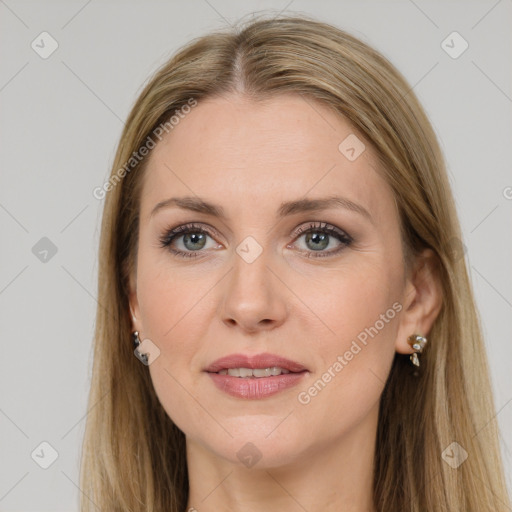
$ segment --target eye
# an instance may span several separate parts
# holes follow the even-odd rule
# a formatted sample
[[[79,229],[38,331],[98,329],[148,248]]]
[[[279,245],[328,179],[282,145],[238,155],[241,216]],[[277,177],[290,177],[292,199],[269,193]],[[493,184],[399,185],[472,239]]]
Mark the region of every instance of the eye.
[[[299,228],[295,233],[298,239],[305,237],[304,242],[306,246],[307,257],[326,257],[336,255],[353,242],[352,238],[348,234],[336,227],[325,223],[310,223],[309,225]],[[338,247],[328,251],[323,251],[329,246],[332,239],[338,240]]]
[[[308,225],[299,228],[294,234],[297,240],[305,236],[304,242],[307,248],[299,251],[308,253],[308,257],[325,257],[337,254],[350,245],[353,240],[347,233],[336,227],[325,223],[309,223]],[[201,255],[207,247],[207,238],[211,238],[215,235],[213,230],[206,229],[202,226],[194,223],[180,226],[171,230],[166,231],[160,239],[160,246],[167,249],[172,253],[179,257],[186,258],[197,257]],[[338,242],[338,247],[328,251],[323,250],[330,246],[333,239]],[[175,245],[180,245],[181,242],[182,248],[176,248]],[[212,248],[218,248],[223,246],[217,245]],[[294,247],[289,244],[288,247]]]
[[[187,224],[168,231],[160,239],[160,243],[161,247],[168,248],[169,251],[179,257],[198,257],[197,253],[206,247],[207,237],[212,237],[213,235],[210,231],[196,224]],[[176,241],[180,241],[181,238],[181,243],[186,250],[172,248],[172,244]]]

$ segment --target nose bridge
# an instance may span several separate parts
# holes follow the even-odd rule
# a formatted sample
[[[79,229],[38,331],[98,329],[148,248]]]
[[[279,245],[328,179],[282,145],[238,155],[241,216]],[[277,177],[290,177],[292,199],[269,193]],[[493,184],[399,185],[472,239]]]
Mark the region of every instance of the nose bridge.
[[[266,302],[270,302],[270,298],[272,285],[269,267],[272,265],[270,249],[261,245],[250,235],[240,243],[236,248],[233,260],[234,267],[231,277],[232,292],[238,295],[241,300],[246,301],[252,297],[254,301],[266,298]]]
[[[235,322],[249,329],[254,329],[263,319],[267,324],[270,319],[275,323],[282,321],[286,313],[285,298],[282,289],[283,285],[276,277],[271,269],[275,265],[273,261],[272,252],[268,247],[264,247],[254,237],[248,236],[236,247],[233,257],[233,268],[229,275],[227,289],[224,297],[222,314],[225,321]]]

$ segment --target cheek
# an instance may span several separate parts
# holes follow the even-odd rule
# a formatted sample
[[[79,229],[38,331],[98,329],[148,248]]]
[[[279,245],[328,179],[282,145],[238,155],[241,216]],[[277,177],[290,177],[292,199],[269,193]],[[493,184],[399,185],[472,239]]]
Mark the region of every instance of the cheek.
[[[313,346],[322,359],[315,375],[313,389],[302,388],[305,394],[299,403],[316,402],[310,409],[321,415],[327,411],[347,417],[347,405],[351,408],[350,416],[361,414],[375,403],[381,393],[394,357],[396,337],[402,305],[396,300],[400,297],[395,270],[374,262],[370,265],[351,266],[325,281],[326,285],[322,294],[309,294],[307,304],[316,315],[314,323],[318,325],[318,330],[311,340],[305,340],[305,345]]]
[[[149,252],[140,255],[138,272],[137,295],[139,303],[144,338],[149,338],[160,349],[160,356],[148,367],[153,385],[160,402],[169,416],[180,429],[190,431],[190,425],[201,425],[205,421],[201,408],[192,406],[200,401],[195,395],[195,387],[198,371],[195,356],[201,352],[201,340],[207,339],[208,333],[204,330],[212,323],[208,320],[208,293],[215,281],[209,282],[204,276],[200,277],[192,268],[179,271],[165,258],[153,258]]]
[[[318,324],[318,337],[310,343],[323,348],[317,353],[330,354],[334,351],[338,352],[350,349],[351,341],[359,339],[363,344],[366,338],[384,340],[392,338],[397,329],[399,305],[393,308],[393,304],[400,298],[400,290],[398,286],[397,271],[377,261],[369,261],[354,265],[347,265],[323,276],[312,283],[311,279],[305,280],[300,289],[293,288],[308,306],[304,311],[309,310],[314,322]],[[370,348],[377,350],[386,343],[381,342]]]
[[[207,280],[202,277],[191,267],[181,269],[175,265],[163,249],[159,249],[154,253],[149,250],[140,252],[138,271],[137,294],[142,322],[145,336],[150,338],[154,341],[167,345],[172,341],[176,343],[196,339],[194,335],[194,329],[198,324],[189,320],[201,313],[205,303],[204,297],[211,286]]]

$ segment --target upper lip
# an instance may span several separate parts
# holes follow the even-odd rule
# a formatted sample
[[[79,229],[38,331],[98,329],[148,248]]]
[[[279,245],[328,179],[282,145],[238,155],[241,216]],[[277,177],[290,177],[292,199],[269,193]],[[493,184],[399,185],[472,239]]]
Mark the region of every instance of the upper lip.
[[[299,363],[290,360],[284,357],[269,353],[254,354],[256,355],[232,354],[218,359],[209,365],[205,370],[207,372],[216,373],[224,369],[237,368],[262,369],[272,367],[278,367],[289,370],[291,372],[301,372],[307,369]]]

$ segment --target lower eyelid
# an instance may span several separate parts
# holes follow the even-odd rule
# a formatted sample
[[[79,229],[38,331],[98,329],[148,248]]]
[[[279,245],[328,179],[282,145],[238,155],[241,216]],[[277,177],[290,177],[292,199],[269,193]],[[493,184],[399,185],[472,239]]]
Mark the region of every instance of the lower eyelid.
[[[352,242],[350,239],[345,240],[341,240],[330,234],[330,236],[341,242],[339,246],[333,249],[320,251],[316,251],[303,249],[296,249],[297,252],[307,255],[307,258],[318,258],[334,256],[340,253],[344,250],[349,247]],[[219,249],[218,244],[214,247],[195,251],[187,250],[181,250],[172,248],[170,243],[165,248],[177,257],[186,258],[192,258],[201,257],[211,251]],[[288,245],[285,247],[293,249],[294,243]],[[177,235],[173,242],[177,239],[183,235]],[[304,235],[302,233],[299,237]]]
[[[308,254],[313,256],[307,256],[309,257],[324,257],[333,256],[339,253],[351,245],[352,240],[347,237],[346,239],[342,238],[339,238],[333,234],[328,235],[333,238],[339,242],[338,246],[332,249],[319,251],[316,251],[304,249],[298,249],[299,252]],[[298,239],[305,234],[303,233],[295,240],[299,240]],[[292,248],[292,244],[288,244],[287,247]]]
[[[160,239],[160,245],[178,257],[190,258],[197,257],[212,250],[213,248],[203,249],[196,251],[172,249],[171,245],[186,234],[193,233],[203,233],[209,237],[218,244],[215,239],[216,235],[204,227],[191,224],[178,227],[168,231]],[[350,236],[341,230],[334,229],[331,225],[327,224],[323,226],[311,226],[300,230],[300,233],[295,233],[295,237],[292,243],[285,247],[291,247],[297,240],[311,232],[319,232],[324,233],[341,243],[337,248],[325,251],[318,251],[299,249],[299,252],[309,254],[308,258],[334,256],[349,246],[354,241]]]

